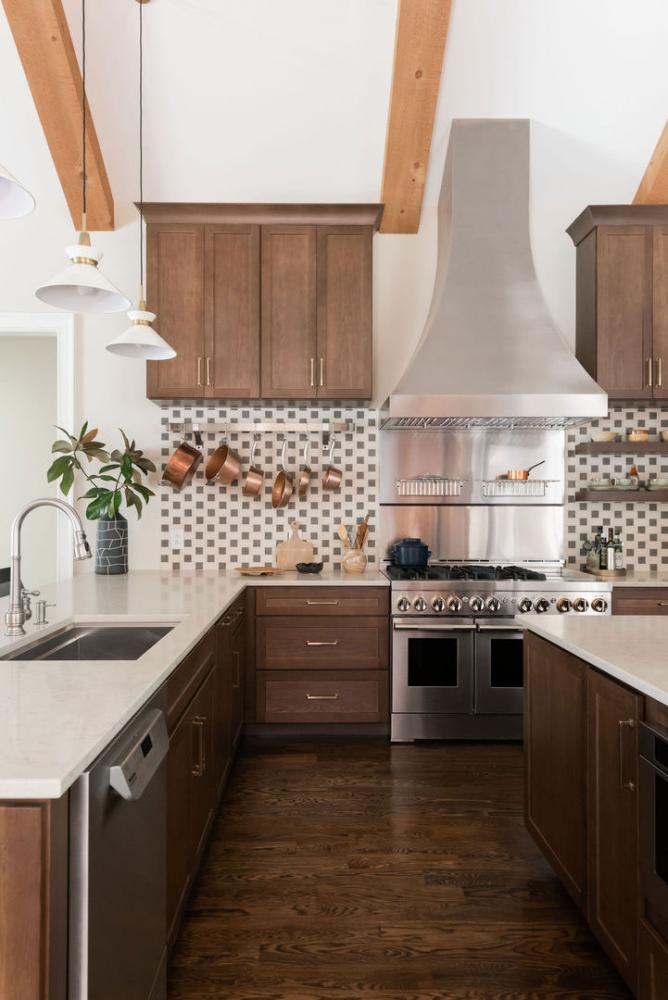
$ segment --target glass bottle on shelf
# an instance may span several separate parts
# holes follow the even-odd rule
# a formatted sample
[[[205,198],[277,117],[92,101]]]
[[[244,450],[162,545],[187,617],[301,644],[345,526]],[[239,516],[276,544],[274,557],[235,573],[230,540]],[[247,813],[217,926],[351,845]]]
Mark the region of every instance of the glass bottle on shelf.
[[[616,529],[614,544],[615,555],[614,560],[614,566],[615,570],[621,570],[625,569],[623,547],[621,539],[620,529]]]

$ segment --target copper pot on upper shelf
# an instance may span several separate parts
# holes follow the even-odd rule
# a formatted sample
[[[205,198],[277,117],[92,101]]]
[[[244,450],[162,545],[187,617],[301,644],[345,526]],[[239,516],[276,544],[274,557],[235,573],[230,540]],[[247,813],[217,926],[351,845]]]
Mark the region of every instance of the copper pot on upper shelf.
[[[203,459],[202,449],[202,438],[199,431],[195,431],[194,435],[197,448],[184,441],[179,445],[163,469],[161,484],[169,485],[179,492],[189,485]]]

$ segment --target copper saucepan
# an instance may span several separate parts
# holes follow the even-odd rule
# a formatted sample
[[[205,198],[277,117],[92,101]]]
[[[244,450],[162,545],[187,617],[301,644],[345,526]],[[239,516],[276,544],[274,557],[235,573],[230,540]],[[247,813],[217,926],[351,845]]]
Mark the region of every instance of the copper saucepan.
[[[342,477],[342,469],[335,467],[332,463],[335,441],[332,437],[329,450],[329,459],[328,464],[324,471],[322,482],[322,489],[325,491],[334,491],[340,488]]]
[[[532,470],[546,463],[544,459],[526,469],[518,469],[508,470],[506,477],[508,480],[519,481],[525,481],[529,479],[529,475]]]
[[[256,434],[253,443],[250,458],[250,466],[248,470],[242,490],[243,496],[257,496],[261,491],[264,479],[264,471],[254,464],[255,454],[258,442],[258,438]]]
[[[229,485],[240,477],[241,463],[239,456],[224,442],[212,453],[207,462],[205,469],[205,479],[210,483],[216,479],[223,485]]]
[[[276,476],[272,490],[272,507],[275,509],[285,507],[288,503],[294,491],[294,487],[292,478],[285,468],[287,444],[287,439],[283,443],[279,465],[279,471]]]
[[[310,483],[311,475],[311,469],[309,464],[310,458],[310,442],[308,439],[304,448],[303,459],[303,463],[298,482],[298,496],[303,499],[307,494]]]
[[[178,493],[189,485],[203,459],[201,450],[202,444],[202,437],[198,430],[194,434],[197,449],[184,440],[176,449],[164,468],[161,483],[171,485]]]

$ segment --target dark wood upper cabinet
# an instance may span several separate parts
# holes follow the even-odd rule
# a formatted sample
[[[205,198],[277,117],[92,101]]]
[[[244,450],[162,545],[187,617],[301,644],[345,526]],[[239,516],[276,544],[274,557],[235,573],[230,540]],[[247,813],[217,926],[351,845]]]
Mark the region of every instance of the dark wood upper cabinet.
[[[639,913],[638,880],[639,852],[638,831],[638,724],[642,710],[642,697],[614,680],[592,669],[587,669],[588,804],[588,917],[590,926],[633,991],[636,987],[637,971],[637,937]]]
[[[260,392],[259,375],[260,341],[260,226],[254,225],[217,224],[205,226],[205,303],[206,359],[205,364],[206,396],[220,398],[258,398]]]
[[[262,375],[261,384],[263,398],[291,398],[310,399],[316,397],[316,230],[314,226],[271,225],[262,227]]]
[[[372,238],[380,220],[381,205],[219,205],[151,204],[144,206],[148,227],[148,289],[150,306],[158,317],[156,327],[178,353],[172,362],[148,362],[148,394],[150,398],[287,399],[364,399],[372,396]]]
[[[659,399],[668,397],[664,364],[668,364],[668,206],[589,206],[569,227],[568,232],[577,248],[576,354],[581,363],[607,392],[612,400]]]
[[[148,307],[157,315],[156,328],[161,335],[177,352],[177,357],[171,360],[147,363],[147,384],[149,398],[195,397],[204,395],[205,342],[204,329],[204,231],[201,225],[186,223],[158,223],[147,227],[147,251]]]
[[[317,398],[369,398],[372,394],[372,231],[370,227],[319,226],[317,233],[317,351],[318,365]]]

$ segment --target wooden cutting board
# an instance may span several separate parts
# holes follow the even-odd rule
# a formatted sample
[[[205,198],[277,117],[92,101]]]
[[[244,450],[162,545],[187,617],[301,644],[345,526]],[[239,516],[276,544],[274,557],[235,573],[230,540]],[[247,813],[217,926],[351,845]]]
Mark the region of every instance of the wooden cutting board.
[[[288,570],[273,566],[241,566],[236,568],[241,575],[250,576],[265,576],[282,574]]]

